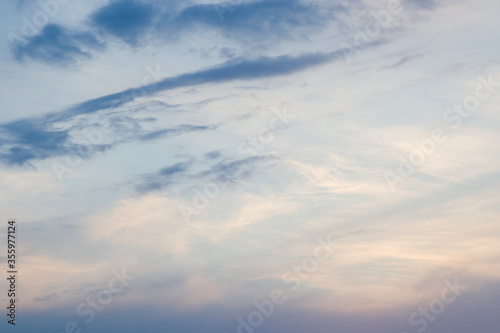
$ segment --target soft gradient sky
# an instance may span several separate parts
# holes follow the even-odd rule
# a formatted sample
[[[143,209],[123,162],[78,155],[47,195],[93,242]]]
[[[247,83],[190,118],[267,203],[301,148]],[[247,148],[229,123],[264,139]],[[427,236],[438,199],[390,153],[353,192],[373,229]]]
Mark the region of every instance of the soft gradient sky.
[[[0,262],[6,271],[6,220],[18,220],[19,288],[17,328],[10,327],[2,314],[1,330],[23,332],[198,332],[439,333],[498,333],[500,329],[500,194],[500,112],[500,3],[496,0],[288,0],[183,1],[169,0],[22,0],[0,2],[0,221]],[[256,327],[238,325],[257,309],[253,302],[269,300],[274,289],[282,291],[286,300]],[[439,303],[448,280],[468,287],[430,321],[413,316],[420,309]],[[98,297],[123,269],[133,278],[109,300]],[[318,246],[329,239],[333,245],[326,259],[313,261]],[[294,276],[294,269],[315,262],[309,273]],[[92,318],[80,312],[91,309],[89,302],[102,304]],[[0,300],[4,309],[7,285],[2,278]]]

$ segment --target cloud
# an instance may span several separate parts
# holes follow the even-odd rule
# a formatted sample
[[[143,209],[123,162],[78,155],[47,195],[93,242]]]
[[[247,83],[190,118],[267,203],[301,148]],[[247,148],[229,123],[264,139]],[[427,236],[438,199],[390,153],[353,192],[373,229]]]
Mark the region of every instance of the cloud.
[[[153,5],[127,0],[125,1],[116,1],[99,9],[91,15],[90,19],[92,24],[105,33],[120,39],[126,43],[136,47],[140,40],[144,36],[148,28],[152,25],[155,11]]]
[[[198,54],[203,58],[210,58],[214,56],[217,56],[223,59],[230,59],[235,57],[237,53],[237,49],[226,47],[212,46],[208,48],[203,47],[199,48],[193,47],[189,49],[189,51]]]
[[[242,179],[250,176],[254,173],[258,171],[258,164],[280,160],[278,156],[268,155],[264,155],[262,156],[254,156],[237,159],[233,160],[225,161],[220,162],[213,166],[209,171],[199,174],[205,176],[214,175],[218,178],[230,176]]]
[[[38,158],[39,159],[47,158],[53,151],[67,151],[63,144],[68,140],[69,135],[67,131],[47,131],[40,125],[38,125],[33,121],[25,119],[5,124],[0,127],[0,132],[4,138],[0,142],[0,147],[5,148],[0,153],[0,161],[7,164],[16,165],[22,165],[29,160]]]
[[[236,59],[225,62],[221,65],[210,68],[165,79],[159,82],[138,88],[133,88],[87,101],[77,105],[63,112],[50,114],[50,118],[54,121],[63,121],[80,114],[84,114],[93,113],[104,109],[118,107],[124,104],[132,101],[139,97],[151,95],[159,92],[179,88],[200,85],[210,83],[221,83],[236,80],[248,80],[278,76],[288,75],[333,61],[341,59],[344,53],[340,50],[324,53],[308,53],[297,56],[285,55],[274,57],[262,57],[254,59]],[[381,42],[377,41],[363,46],[365,48],[379,45]]]
[[[392,69],[400,67],[404,65],[409,62],[422,57],[425,55],[423,54],[415,54],[411,55],[404,55],[400,60],[393,64],[387,65],[382,67],[381,69]]]
[[[405,2],[420,9],[432,10],[436,8],[440,5],[442,1],[438,0],[405,0]]]
[[[177,136],[191,132],[207,131],[217,129],[215,125],[204,126],[188,124],[183,124],[160,130],[146,130],[141,124],[153,122],[151,118],[138,119],[125,115],[116,116],[111,113],[100,116],[97,121],[100,125],[102,130],[106,132],[107,142],[92,144],[84,139],[80,144],[77,137],[85,130],[93,130],[96,125],[86,120],[78,120],[75,125],[67,126],[63,129],[54,129],[61,124],[51,120],[50,115],[36,118],[24,119],[0,125],[0,163],[22,166],[32,160],[42,160],[59,156],[74,155],[84,158],[89,158],[97,153],[104,152],[117,146],[136,141],[150,141]],[[107,128],[102,127],[107,122]]]
[[[100,50],[104,48],[104,44],[100,43],[93,34],[86,32],[81,32],[73,30],[54,24],[49,24],[37,35],[30,38],[24,43],[18,43],[11,46],[15,57],[19,62],[28,59],[38,61],[57,66],[66,66],[75,64],[80,61],[91,59],[92,56],[89,50]]]
[[[279,0],[243,2],[236,3],[224,2],[213,4],[200,4],[191,6],[184,9],[176,16],[167,13],[158,25],[158,30],[166,34],[171,38],[176,38],[185,32],[200,28],[204,29],[210,28],[221,32],[224,36],[242,41],[252,40],[260,43],[281,38],[288,38],[292,36],[292,32],[296,32],[300,29],[317,28],[322,27],[325,23],[334,18],[335,11],[346,11],[345,7],[338,5],[331,6],[326,12],[317,4],[303,2],[295,0],[285,1]]]
[[[186,172],[194,163],[192,160],[187,162],[180,162],[167,167],[163,168],[156,172],[157,173],[142,176],[141,179],[135,186],[136,191],[140,193],[148,193],[154,191],[161,190],[166,187],[174,183],[173,177],[172,176]]]
[[[140,137],[141,140],[145,141],[158,139],[163,137],[167,137],[179,135],[188,132],[211,130],[218,128],[215,126],[199,126],[184,124],[174,128],[164,129],[148,133]]]
[[[189,166],[189,163],[184,163],[180,162],[182,163],[177,163],[171,166],[164,168],[159,171],[159,174],[163,175],[168,176],[181,172],[186,171]]]
[[[265,155],[267,156],[255,156],[237,159],[226,160],[216,163],[205,170],[197,173],[186,174],[188,169],[196,164],[196,160],[194,157],[184,162],[180,162],[170,166],[161,169],[154,173],[144,175],[134,182],[134,187],[137,192],[141,194],[147,194],[154,191],[159,191],[170,188],[174,185],[181,185],[176,189],[179,193],[193,186],[197,186],[201,184],[211,183],[215,181],[226,184],[237,181],[241,181],[250,178],[261,170],[263,164],[279,161],[279,156]],[[212,152],[204,155],[206,156],[215,152]]]
[[[220,157],[221,153],[218,151],[211,151],[213,152],[206,153],[205,156],[206,158],[211,159],[218,159],[216,158]]]

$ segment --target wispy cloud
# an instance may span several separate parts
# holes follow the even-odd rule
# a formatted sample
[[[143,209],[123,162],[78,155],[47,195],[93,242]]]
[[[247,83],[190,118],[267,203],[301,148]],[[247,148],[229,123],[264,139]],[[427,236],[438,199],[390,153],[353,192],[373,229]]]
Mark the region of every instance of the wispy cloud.
[[[183,124],[159,130],[146,130],[141,124],[150,122],[150,118],[138,119],[128,117],[126,109],[121,117],[111,114],[102,115],[98,121],[108,123],[106,131],[113,139],[108,139],[106,143],[92,144],[91,150],[83,144],[77,142],[73,136],[73,132],[80,132],[86,129],[95,129],[97,124],[78,121],[74,125],[66,126],[62,129],[57,128],[60,124],[51,121],[49,117],[43,117],[20,120],[0,125],[0,162],[9,165],[23,165],[34,160],[42,160],[67,155],[74,155],[89,158],[95,154],[107,151],[117,146],[136,141],[150,141],[174,137],[187,133],[214,130],[218,127],[214,125],[206,126]]]
[[[422,57],[425,55],[423,54],[413,54],[411,55],[407,55],[403,56],[400,60],[395,63],[388,65],[382,67],[382,69],[392,69],[397,68],[404,65],[409,62]]]
[[[279,0],[265,1],[241,2],[236,3],[226,2],[215,4],[202,4],[189,6],[173,17],[170,12],[164,16],[158,25],[157,30],[169,38],[178,38],[188,32],[199,31],[203,29],[213,29],[220,32],[226,37],[242,41],[250,41],[261,44],[266,42],[277,41],[282,38],[298,37],[294,33],[298,31],[305,34],[309,29],[322,28],[329,21],[334,19],[336,12],[348,10],[343,5],[333,4],[322,9],[322,5],[294,0],[287,1]],[[220,12],[223,7],[223,13]]]
[[[82,32],[73,30],[54,24],[48,24],[39,34],[27,39],[27,43],[19,43],[12,45],[12,50],[17,60],[21,61],[28,60],[40,61],[51,65],[64,66],[72,65],[83,60],[87,60],[92,58],[91,50],[102,50],[104,46],[94,35],[88,32]]]
[[[297,56],[286,55],[275,57],[262,57],[255,59],[234,59],[214,67],[165,79],[159,82],[138,88],[133,88],[87,101],[77,105],[64,112],[51,114],[49,117],[52,121],[60,121],[81,114],[93,113],[100,110],[116,107],[135,100],[136,96],[146,96],[155,94],[159,92],[184,87],[195,86],[210,83],[220,83],[237,80],[249,80],[270,77],[288,75],[337,60],[342,59],[343,55],[343,50],[338,50],[326,53],[308,53]],[[378,41],[364,46],[365,48],[372,47],[379,45],[382,42]]]
[[[184,124],[174,128],[164,129],[152,132],[141,136],[140,139],[144,141],[153,140],[165,137],[174,136],[182,134],[182,133],[198,131],[213,130],[217,128],[217,126],[198,126],[192,125]]]
[[[201,184],[217,181],[228,184],[247,180],[258,173],[263,170],[265,165],[277,162],[281,159],[277,156],[267,155],[242,158],[224,159],[223,161],[215,163],[207,169],[189,173],[189,168],[197,166],[198,169],[205,167],[194,156],[190,157],[187,161],[179,162],[167,167],[161,169],[154,173],[139,176],[138,179],[132,182],[133,186],[138,193],[143,195],[155,191],[161,191],[176,185],[180,185],[174,191],[179,195],[188,190]]]

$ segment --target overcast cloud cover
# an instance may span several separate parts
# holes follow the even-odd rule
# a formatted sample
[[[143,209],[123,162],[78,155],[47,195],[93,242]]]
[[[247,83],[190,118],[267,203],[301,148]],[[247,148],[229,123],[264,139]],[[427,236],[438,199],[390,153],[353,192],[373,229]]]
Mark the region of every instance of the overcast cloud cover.
[[[6,323],[7,282],[1,282],[2,332],[208,332],[471,333],[498,333],[500,329],[500,220],[500,130],[500,47],[498,43],[500,4],[497,0],[236,0],[232,1],[122,0],[19,0],[0,2],[0,221],[0,264],[6,270],[6,222],[14,217],[18,220],[19,280],[18,315],[15,328]]]

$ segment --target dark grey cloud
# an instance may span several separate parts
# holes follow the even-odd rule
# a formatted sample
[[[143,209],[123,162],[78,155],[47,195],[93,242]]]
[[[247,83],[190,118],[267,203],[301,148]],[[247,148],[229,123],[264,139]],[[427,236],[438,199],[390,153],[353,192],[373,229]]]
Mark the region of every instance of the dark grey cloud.
[[[65,145],[69,137],[68,131],[47,131],[42,124],[37,124],[36,121],[25,119],[4,124],[0,126],[0,133],[3,138],[0,142],[0,147],[2,150],[0,153],[0,162],[11,165],[22,165],[32,159],[42,159],[47,158],[52,155],[52,152],[57,151],[67,153],[68,151]]]
[[[92,25],[98,29],[104,34],[108,34],[118,38],[131,45],[136,46],[142,37],[144,37],[148,29],[152,26],[155,15],[155,8],[150,4],[134,1],[127,0],[123,1],[115,1],[99,9],[91,15],[90,20]]]
[[[260,43],[271,40],[275,42],[280,38],[290,38],[297,34],[305,34],[313,28],[321,28],[329,21],[334,19],[337,12],[341,11],[346,12],[347,8],[339,4],[323,5],[296,0],[265,0],[249,2],[237,1],[224,1],[212,4],[193,4],[168,1],[145,2],[134,0],[114,1],[95,11],[90,17],[91,27],[96,27],[102,34],[116,37],[134,46],[150,39],[159,37],[165,40],[177,40],[189,35],[209,30],[216,31],[239,42],[244,42],[250,40]],[[152,27],[155,33],[148,32]]]
[[[217,126],[199,126],[184,124],[173,128],[171,128],[154,131],[141,136],[139,140],[146,141],[153,140],[166,137],[176,136],[184,133],[191,132],[200,131],[213,130],[217,128]]]
[[[164,168],[159,171],[159,174],[164,176],[168,176],[181,172],[186,171],[190,164],[186,162],[181,162],[165,168]]]
[[[278,76],[288,75],[343,58],[345,50],[340,50],[326,53],[308,53],[297,56],[286,55],[275,57],[262,57],[254,59],[237,59],[228,61],[218,66],[165,79],[160,82],[138,88],[132,88],[121,92],[108,95],[87,101],[77,105],[63,112],[50,114],[51,121],[62,121],[80,114],[94,113],[100,110],[117,107],[134,100],[138,97],[152,95],[159,92],[179,88],[200,85],[210,83],[220,83],[237,80],[248,80]],[[364,48],[379,45],[380,41],[363,45]]]
[[[334,20],[336,12],[348,10],[343,6],[333,4],[326,9],[313,2],[306,2],[295,0],[265,0],[267,1],[239,2],[224,1],[214,4],[200,4],[187,7],[175,16],[167,12],[158,25],[156,30],[170,38],[178,38],[186,33],[201,29],[209,29],[218,31],[227,37],[235,39],[240,42],[251,40],[260,43],[267,41],[293,37],[297,34],[306,33],[309,29],[323,27],[327,21]]]
[[[243,179],[247,178],[251,176],[261,168],[257,167],[261,164],[269,162],[278,161],[280,158],[274,155],[258,155],[248,157],[230,160],[225,160],[214,165],[207,171],[202,172],[198,175],[206,177],[209,176],[209,177],[213,176],[217,178],[227,177],[228,176],[233,179]]]
[[[24,42],[12,44],[12,51],[16,59],[20,61],[31,60],[43,62],[51,65],[62,66],[72,65],[80,61],[92,58],[91,50],[102,50],[105,45],[98,41],[94,35],[88,32],[81,32],[73,30],[54,24],[49,24],[38,34],[28,39]]]
[[[168,166],[159,170],[155,173],[141,176],[139,180],[134,184],[135,190],[139,193],[149,193],[155,191],[159,191],[175,183],[174,175],[182,174],[188,171],[188,169],[196,162],[193,160],[188,160],[190,161],[181,162]]]
[[[105,143],[99,143],[95,144],[88,141],[77,144],[71,134],[72,130],[79,131],[95,127],[94,123],[80,122],[63,130],[53,128],[54,124],[48,116],[20,120],[3,124],[0,124],[0,163],[19,166],[27,164],[33,160],[41,160],[68,155],[75,155],[85,159],[99,153],[105,152],[117,146],[136,141],[155,140],[178,136],[190,132],[207,131],[217,129],[215,125],[206,126],[183,124],[160,130],[145,130],[142,125],[145,122],[152,122],[151,118],[135,119],[126,114],[118,116],[103,115],[100,119],[101,123],[107,122],[105,131],[117,138]]]
[[[176,185],[182,182],[184,186],[175,190],[181,193],[194,187],[208,183],[216,182],[225,186],[239,182],[248,179],[257,173],[263,170],[265,164],[278,161],[280,157],[271,155],[266,155],[262,156],[255,156],[237,159],[227,159],[209,166],[206,170],[195,173],[189,173],[189,168],[200,162],[195,157],[191,157],[188,161],[180,162],[157,171],[153,173],[140,176],[132,185],[138,194],[146,194],[154,191],[171,190]]]
[[[411,55],[404,55],[400,60],[393,64],[384,66],[380,69],[392,69],[400,67],[406,64],[407,63],[424,56],[424,54],[415,54]]]

